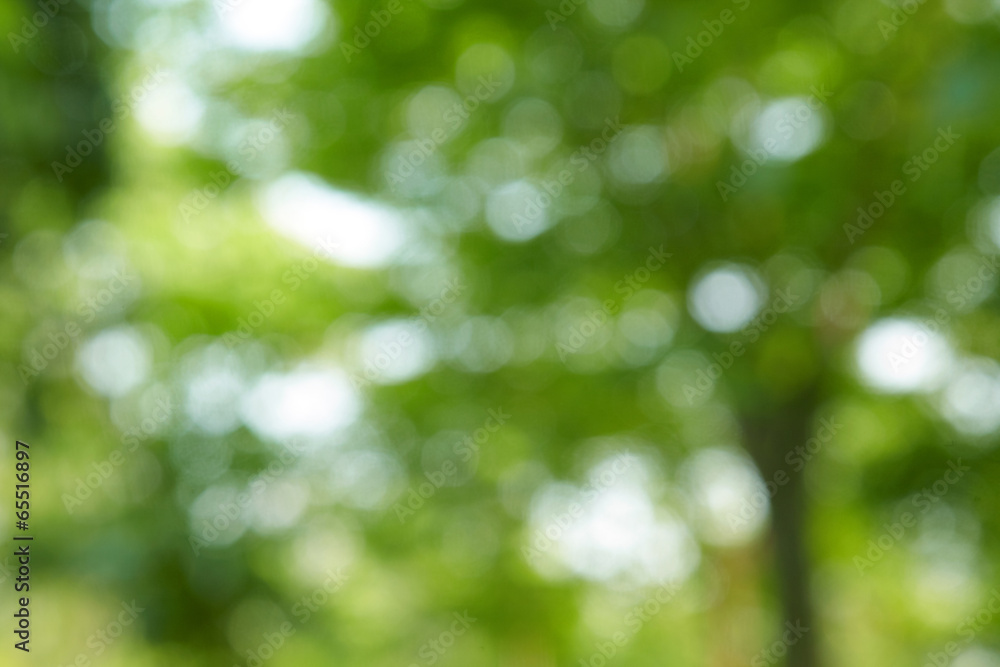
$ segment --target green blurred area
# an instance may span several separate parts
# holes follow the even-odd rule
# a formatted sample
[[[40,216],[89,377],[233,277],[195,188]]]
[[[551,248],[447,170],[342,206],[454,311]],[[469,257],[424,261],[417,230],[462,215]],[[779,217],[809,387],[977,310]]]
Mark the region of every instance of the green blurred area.
[[[4,499],[13,496],[14,439],[32,444],[32,654],[4,646],[2,664],[364,666],[747,665],[1000,665],[996,614],[1000,403],[996,252],[1000,244],[1000,5],[989,0],[657,3],[632,0],[491,3],[454,0],[399,0],[370,4],[316,0],[54,0],[0,6],[0,394]],[[17,564],[0,556],[0,585],[11,592]],[[3,540],[17,534],[12,511],[2,513]]]

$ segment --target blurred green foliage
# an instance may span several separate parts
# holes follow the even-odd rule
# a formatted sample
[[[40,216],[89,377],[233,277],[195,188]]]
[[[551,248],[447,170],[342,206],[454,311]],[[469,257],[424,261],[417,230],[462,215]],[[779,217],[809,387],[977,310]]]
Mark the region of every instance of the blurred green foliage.
[[[997,435],[1000,407],[996,250],[1000,243],[999,6],[986,0],[891,3],[714,2],[401,0],[396,3],[240,0],[81,0],[0,7],[0,232],[3,457],[12,460],[15,437],[33,445],[34,657],[4,658],[4,664],[207,665],[765,665],[1000,664],[991,600],[997,584]],[[122,606],[134,600],[144,611],[112,641],[105,641]],[[953,482],[945,475],[959,461],[972,468]],[[671,255],[661,267],[646,263],[658,247]],[[810,628],[789,643],[786,622]],[[672,581],[678,589],[665,603],[656,592]]]

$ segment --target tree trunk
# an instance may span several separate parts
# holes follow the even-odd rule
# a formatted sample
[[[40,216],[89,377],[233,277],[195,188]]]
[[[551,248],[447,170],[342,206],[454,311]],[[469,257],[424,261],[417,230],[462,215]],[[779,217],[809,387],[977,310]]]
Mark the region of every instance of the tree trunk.
[[[810,563],[805,543],[806,505],[803,470],[796,472],[785,460],[787,453],[804,444],[811,437],[812,421],[816,403],[814,389],[799,394],[794,400],[765,413],[749,416],[744,422],[747,448],[766,481],[772,481],[779,470],[789,475],[787,484],[780,486],[771,501],[771,541],[783,615],[782,628],[775,628],[775,636],[784,635],[786,622],[809,630],[788,646],[786,665],[790,667],[818,667],[817,647],[818,637],[810,590]]]

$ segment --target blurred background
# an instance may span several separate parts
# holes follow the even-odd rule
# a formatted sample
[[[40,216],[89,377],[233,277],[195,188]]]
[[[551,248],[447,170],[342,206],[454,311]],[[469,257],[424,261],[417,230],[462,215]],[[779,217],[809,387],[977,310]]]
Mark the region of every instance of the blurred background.
[[[997,280],[1000,242],[1000,4],[994,0],[652,2],[648,0],[392,0],[361,4],[348,0],[12,0],[0,6],[0,351],[0,425],[5,506],[12,501],[15,438],[31,444],[32,653],[3,646],[3,665],[422,666],[880,665],[998,667],[998,438],[1000,399]],[[15,557],[0,557],[7,641],[11,641]],[[0,517],[4,541],[17,533],[13,508]]]

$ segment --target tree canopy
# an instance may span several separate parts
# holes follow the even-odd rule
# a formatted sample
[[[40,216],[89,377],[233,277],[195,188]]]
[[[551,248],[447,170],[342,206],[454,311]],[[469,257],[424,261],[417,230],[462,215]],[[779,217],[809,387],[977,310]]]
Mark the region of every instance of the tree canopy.
[[[988,0],[647,2],[643,0],[392,0],[370,3],[318,0],[46,0],[0,7],[0,120],[1,405],[6,499],[15,495],[16,439],[31,445],[32,654],[5,647],[12,664],[312,666],[603,665],[997,665],[998,465],[1000,394],[997,283],[1000,240],[1000,5]],[[0,578],[13,591],[18,561],[7,555]],[[19,534],[13,507],[2,520],[9,538]]]

